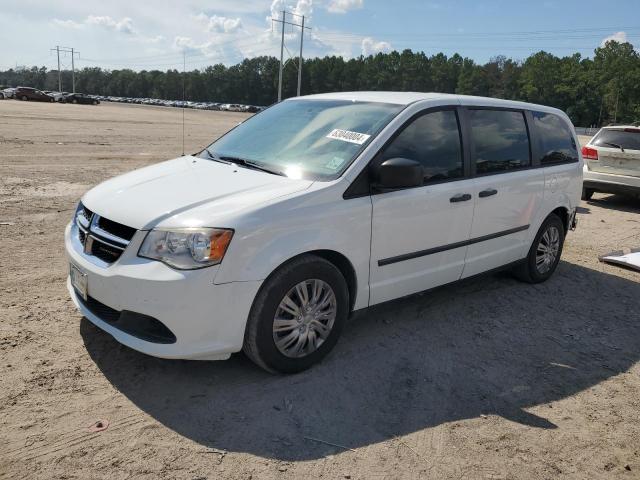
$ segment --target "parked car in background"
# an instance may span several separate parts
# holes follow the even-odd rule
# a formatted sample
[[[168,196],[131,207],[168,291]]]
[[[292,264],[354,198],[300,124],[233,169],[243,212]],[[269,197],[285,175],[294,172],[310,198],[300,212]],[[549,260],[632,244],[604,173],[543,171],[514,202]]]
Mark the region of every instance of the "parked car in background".
[[[68,94],[63,97],[61,101],[64,103],[83,104],[91,104],[96,105],[100,103],[98,99],[86,94],[78,93],[71,93],[73,94]]]
[[[70,94],[67,92],[47,91],[43,92],[53,97],[56,102],[61,102],[64,96]]]
[[[25,101],[31,100],[32,101],[40,101],[53,102],[55,101],[53,97],[37,89],[29,87],[17,87],[14,92],[14,98]]]
[[[636,125],[604,126],[582,149],[582,154],[584,161],[582,200],[590,200],[594,192],[618,194],[640,195],[640,126]]]
[[[231,104],[223,104],[216,102],[197,102],[184,100],[171,100],[148,98],[138,98],[95,95],[91,97],[103,101],[149,105],[182,108],[219,111],[217,110],[241,112],[254,113],[264,110],[264,107],[251,105]]]
[[[582,184],[582,161],[572,123],[562,111],[545,106],[495,99],[454,95],[395,92],[349,92],[290,98],[246,120],[196,155],[182,157],[112,178],[84,194],[64,234],[70,269],[67,287],[75,305],[86,318],[124,344],[145,353],[166,358],[222,360],[241,350],[265,370],[290,373],[300,371],[321,360],[335,346],[350,312],[500,268],[513,270],[519,279],[533,284],[549,279],[560,261],[565,235],[573,228]]]

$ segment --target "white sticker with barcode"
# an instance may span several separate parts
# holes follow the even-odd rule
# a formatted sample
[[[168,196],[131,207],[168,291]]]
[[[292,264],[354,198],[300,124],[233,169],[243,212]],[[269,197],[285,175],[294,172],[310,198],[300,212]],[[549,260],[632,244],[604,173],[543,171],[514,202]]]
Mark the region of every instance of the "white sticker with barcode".
[[[327,135],[327,138],[348,142],[360,145],[364,143],[369,139],[371,135],[356,132],[340,129],[335,129]]]

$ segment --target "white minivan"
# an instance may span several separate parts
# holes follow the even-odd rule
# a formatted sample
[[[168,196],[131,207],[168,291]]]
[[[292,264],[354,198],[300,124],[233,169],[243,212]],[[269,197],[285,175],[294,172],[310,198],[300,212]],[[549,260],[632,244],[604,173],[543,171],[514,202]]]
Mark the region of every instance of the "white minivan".
[[[583,163],[572,124],[563,111],[543,106],[495,99],[442,94],[387,92],[360,92],[313,95],[286,100],[246,120],[197,154],[149,166],[106,181],[84,195],[64,236],[71,267],[67,286],[74,302],[85,317],[126,346],[157,357],[188,359],[225,359],[241,349],[260,366],[272,372],[298,372],[319,361],[333,348],[350,313],[370,306],[497,269],[512,268],[520,279],[534,283],[550,278],[559,261],[566,232],[575,227],[575,212],[581,196]]]

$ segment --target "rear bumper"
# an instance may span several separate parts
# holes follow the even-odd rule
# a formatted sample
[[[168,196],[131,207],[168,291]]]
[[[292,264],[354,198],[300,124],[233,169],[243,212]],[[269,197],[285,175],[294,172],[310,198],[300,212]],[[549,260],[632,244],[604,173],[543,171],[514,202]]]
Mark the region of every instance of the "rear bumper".
[[[640,193],[640,177],[628,176],[596,172],[589,170],[585,165],[583,173],[583,187],[604,193],[625,194],[636,194]]]

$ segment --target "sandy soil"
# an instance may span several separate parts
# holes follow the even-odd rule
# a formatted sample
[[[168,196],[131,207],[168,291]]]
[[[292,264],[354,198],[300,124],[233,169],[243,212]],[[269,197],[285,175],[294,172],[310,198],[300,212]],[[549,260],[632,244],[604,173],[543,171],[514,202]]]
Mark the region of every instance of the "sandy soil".
[[[640,274],[599,263],[596,256],[623,247],[640,246],[640,203],[619,197],[598,195],[580,207],[578,230],[569,235],[558,273],[546,284],[527,286],[502,273],[379,306],[353,318],[334,352],[321,365],[297,376],[270,376],[239,354],[224,362],[166,361],[144,356],[118,344],[75,312],[65,288],[67,265],[63,251],[62,233],[82,192],[110,176],[181,154],[181,110],[105,104],[99,106],[59,105],[0,101],[0,478],[116,479],[401,478],[458,479],[640,478]],[[189,111],[186,115],[186,152],[196,150],[243,118],[241,114]],[[102,418],[111,422],[107,430],[92,434],[87,428]]]

